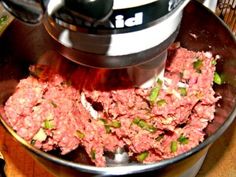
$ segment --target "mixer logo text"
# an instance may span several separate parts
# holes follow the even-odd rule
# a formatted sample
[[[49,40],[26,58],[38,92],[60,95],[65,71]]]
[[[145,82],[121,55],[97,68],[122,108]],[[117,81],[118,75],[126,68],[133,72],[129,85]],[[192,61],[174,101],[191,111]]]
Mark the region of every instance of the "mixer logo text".
[[[133,27],[134,26],[141,25],[143,22],[143,12],[137,12],[139,13],[135,13],[134,16],[129,18],[125,19],[123,15],[119,15],[115,16],[115,24],[112,24],[112,27],[115,28]]]

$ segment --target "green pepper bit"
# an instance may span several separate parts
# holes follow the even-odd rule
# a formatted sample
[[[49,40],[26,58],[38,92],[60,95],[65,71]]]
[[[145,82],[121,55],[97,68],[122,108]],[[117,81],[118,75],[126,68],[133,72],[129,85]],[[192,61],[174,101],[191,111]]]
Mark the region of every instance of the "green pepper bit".
[[[50,129],[54,128],[53,121],[53,120],[46,119],[44,122],[44,128],[46,129]]]
[[[181,96],[186,96],[187,95],[187,91],[186,87],[178,87],[178,90]]]
[[[121,127],[121,123],[119,121],[115,120],[113,120],[110,125],[112,127],[116,128],[120,128]]]
[[[155,102],[158,96],[161,89],[162,83],[163,83],[162,80],[158,79],[157,81],[157,85],[153,88],[152,89],[150,93],[149,98],[150,102],[153,103]]]
[[[159,141],[163,139],[164,137],[164,133],[160,134],[157,138],[154,139],[157,141]]]
[[[149,153],[148,151],[145,151],[136,156],[136,158],[138,162],[142,162],[148,157]]]
[[[0,17],[0,25],[2,25],[7,21],[8,17],[7,15],[4,15]]]
[[[115,120],[114,120],[110,123],[108,123],[106,119],[100,119],[100,121],[102,121],[104,125],[106,132],[107,133],[111,133],[111,127],[116,128],[120,128],[121,127],[121,123],[119,121]]]
[[[157,101],[157,105],[160,107],[165,106],[167,103],[165,99],[161,99]]]
[[[173,153],[177,151],[178,150],[178,146],[177,141],[172,141],[171,144],[170,149],[171,147],[171,152]]]
[[[81,139],[83,139],[85,136],[86,135],[79,130],[76,131],[76,136]]]
[[[35,145],[36,141],[37,140],[32,139],[30,143],[31,145]]]
[[[137,118],[136,117],[133,121],[134,125],[135,124],[144,130],[146,130],[150,132],[150,133],[154,133],[158,130],[152,125],[148,124],[145,120]]]
[[[92,161],[93,160],[97,159],[96,158],[96,152],[93,148],[90,153]]]
[[[217,59],[213,59],[211,62],[212,65],[216,65],[217,63]]]
[[[105,124],[104,126],[107,134],[111,133],[111,129],[109,125]]]
[[[221,85],[222,84],[222,80],[220,76],[217,72],[214,72],[214,75],[213,79],[214,83],[219,84],[217,85]]]
[[[189,139],[182,134],[181,134],[179,138],[176,140],[181,144],[188,144],[189,140]]]
[[[197,58],[197,60],[193,62],[193,68],[197,71],[195,72],[201,73],[201,69],[203,65],[203,61],[201,59]]]

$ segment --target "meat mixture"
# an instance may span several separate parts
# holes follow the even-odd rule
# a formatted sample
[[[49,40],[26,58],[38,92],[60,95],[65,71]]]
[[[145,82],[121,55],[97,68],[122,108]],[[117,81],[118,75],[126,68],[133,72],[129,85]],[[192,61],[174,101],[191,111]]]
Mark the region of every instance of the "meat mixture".
[[[195,52],[182,48],[170,49],[163,79],[157,78],[155,83],[151,88],[143,89],[134,87],[128,76],[126,70],[111,70],[86,68],[81,66],[74,67],[66,71],[51,66],[43,65],[34,65],[29,67],[30,75],[20,81],[14,93],[6,102],[4,106],[4,113],[3,118],[21,137],[36,147],[45,151],[50,151],[59,148],[62,155],[69,153],[79,147],[83,147],[96,166],[106,166],[105,152],[114,152],[119,148],[126,148],[129,156],[141,163],[151,163],[176,156],[187,151],[196,146],[203,141],[205,135],[204,130],[210,121],[214,119],[215,104],[219,98],[215,96],[215,93],[212,87],[215,73],[215,59],[203,52]]]

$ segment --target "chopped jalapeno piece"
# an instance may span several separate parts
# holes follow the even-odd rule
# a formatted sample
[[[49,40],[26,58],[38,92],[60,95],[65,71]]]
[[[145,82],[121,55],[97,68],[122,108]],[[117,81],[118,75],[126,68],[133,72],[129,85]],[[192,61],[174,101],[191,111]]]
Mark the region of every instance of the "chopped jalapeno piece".
[[[148,126],[148,125],[145,120],[143,120],[141,119],[138,124],[139,127],[143,128]]]
[[[213,59],[211,63],[213,64],[211,65],[216,65],[217,63],[217,59]]]
[[[93,149],[92,149],[90,154],[93,161],[94,160],[96,159],[96,151]]]
[[[112,121],[112,122],[110,126],[116,128],[120,128],[121,127],[121,123],[119,121],[116,120]]]
[[[4,16],[0,17],[0,25],[2,25],[7,21],[8,17],[7,15],[2,15]]]
[[[107,122],[107,120],[102,118],[98,120],[102,121],[105,125]]]
[[[186,96],[187,95],[187,91],[186,87],[179,87],[178,89],[181,96]]]
[[[50,129],[54,128],[53,121],[52,120],[48,120],[48,119],[44,121],[44,128],[46,129]]]
[[[201,73],[201,69],[203,65],[203,61],[201,59],[197,59],[197,60],[193,62],[193,66],[196,71],[196,72]]]
[[[159,141],[162,139],[163,139],[164,135],[165,134],[161,134],[154,140]]]
[[[181,136],[177,139],[180,144],[188,144],[189,139],[182,134],[181,135]]]
[[[138,124],[140,120],[141,119],[137,117],[137,119],[136,117],[133,121],[133,123],[138,125]]]
[[[150,93],[149,98],[150,102],[153,103],[155,102],[158,96],[161,89],[162,83],[162,82],[159,78],[157,81],[157,85],[153,88],[152,89]]]
[[[110,126],[108,125],[104,125],[106,132],[106,133],[110,133],[111,131]]]
[[[135,124],[144,130],[146,130],[152,133],[155,133],[157,129],[152,125],[148,124],[145,120],[137,118],[136,117],[133,121],[134,125]]]
[[[150,152],[144,151],[146,152],[143,152],[136,156],[137,161],[142,162],[148,157],[149,153]]]
[[[158,100],[157,103],[158,106],[161,107],[167,104],[168,103],[164,100],[166,99],[160,99],[162,100]]]
[[[81,139],[83,139],[85,136],[86,135],[79,130],[76,131],[76,136]]]
[[[37,140],[32,139],[30,143],[31,145],[35,145],[36,141]]]
[[[119,121],[115,120],[114,120],[110,123],[106,122],[108,121],[104,119],[100,119],[100,121],[102,121],[104,125],[106,132],[106,133],[110,133],[111,131],[111,127],[116,128],[120,128],[121,127],[121,123]]]
[[[155,133],[157,130],[154,126],[150,125],[146,126],[148,127],[144,127],[144,130],[146,130],[150,132],[151,133]]]
[[[214,74],[213,80],[215,81],[213,82],[217,84],[220,85],[222,84],[222,80],[220,76],[216,71]]]
[[[173,153],[177,151],[178,147],[177,141],[173,141],[172,140],[171,145],[170,149],[171,147],[171,152]]]
[[[152,88],[152,89],[150,93],[149,99],[151,102],[155,102],[159,94],[159,88],[156,87]]]

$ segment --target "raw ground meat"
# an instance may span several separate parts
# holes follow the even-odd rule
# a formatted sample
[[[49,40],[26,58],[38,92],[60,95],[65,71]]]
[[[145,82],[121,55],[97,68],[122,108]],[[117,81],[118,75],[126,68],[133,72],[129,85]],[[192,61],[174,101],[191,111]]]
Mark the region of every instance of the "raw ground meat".
[[[148,89],[135,88],[129,79],[126,70],[115,70],[93,69],[79,66],[75,68],[62,72],[50,66],[36,65],[30,67],[30,76],[20,81],[14,93],[6,102],[4,108],[5,114],[2,115],[7,123],[22,137],[27,141],[36,147],[45,151],[50,151],[54,149],[60,149],[61,154],[66,154],[80,146],[85,148],[87,153],[96,166],[106,166],[106,161],[104,155],[105,151],[115,152],[117,148],[121,148],[126,147],[130,156],[136,157],[137,161],[144,163],[150,163],[173,157],[177,155],[185,152],[196,146],[204,140],[204,129],[214,117],[215,108],[215,104],[219,98],[214,96],[215,93],[212,87],[215,68],[213,62],[214,58],[208,56],[202,52],[195,52],[182,48],[170,49],[163,81],[157,78],[157,83]]]

